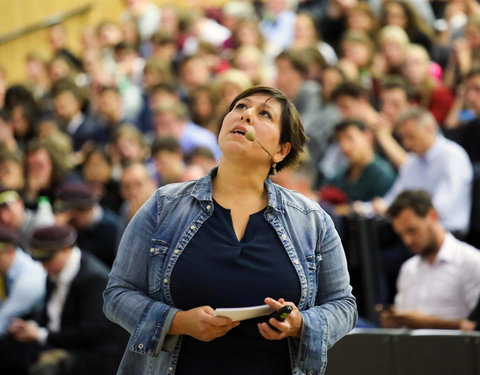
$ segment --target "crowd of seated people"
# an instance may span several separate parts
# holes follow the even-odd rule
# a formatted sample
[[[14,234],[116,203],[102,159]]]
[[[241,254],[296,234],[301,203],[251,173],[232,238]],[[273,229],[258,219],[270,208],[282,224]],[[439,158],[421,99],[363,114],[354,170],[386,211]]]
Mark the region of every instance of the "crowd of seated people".
[[[0,259],[21,259],[48,284],[58,277],[37,267],[43,256],[28,261],[33,235],[44,226],[50,226],[51,245],[46,259],[80,253],[99,261],[97,282],[101,282],[113,263],[119,239],[131,218],[158,186],[202,177],[216,164],[222,154],[216,141],[218,122],[235,96],[252,85],[272,86],[282,90],[300,111],[309,140],[298,170],[281,171],[274,181],[318,201],[332,216],[341,236],[347,231],[351,217],[378,221],[379,281],[384,292],[376,301],[385,305],[404,300],[406,274],[438,263],[434,258],[425,261],[413,247],[400,221],[406,212],[438,235],[432,239],[438,251],[444,242],[463,241],[479,249],[480,242],[480,5],[478,1],[439,2],[399,0],[304,1],[270,0],[255,2],[238,0],[226,2],[224,6],[189,9],[145,0],[124,3],[125,10],[118,20],[85,25],[80,35],[69,35],[61,23],[48,28],[49,50],[33,50],[25,56],[25,80],[11,83],[5,66],[0,66],[0,235]],[[16,319],[39,313],[30,305],[39,299],[50,305],[44,287],[26,299],[23,308],[9,310],[8,299],[16,296],[7,266],[1,266],[0,276],[0,338],[69,351],[70,345],[48,346],[48,335],[56,335],[64,328],[53,325],[54,331],[48,333],[50,314],[40,322],[40,335]],[[459,312],[437,317],[454,320],[443,327],[475,329],[475,324],[465,324],[480,296],[476,285],[465,292],[463,305],[445,307]],[[383,325],[420,327],[413,319],[433,318],[427,309],[424,316],[411,316],[403,312],[416,309],[403,301],[398,310],[382,309],[379,316]],[[422,191],[431,198],[431,206],[415,196],[401,207],[396,199],[406,190]],[[39,202],[48,199],[53,210],[53,222],[42,218]],[[39,350],[30,351],[29,367],[41,366]],[[68,368],[72,353],[61,353],[56,360]],[[74,52],[67,40],[79,39],[83,49]],[[429,206],[425,213],[410,205],[418,203]]]

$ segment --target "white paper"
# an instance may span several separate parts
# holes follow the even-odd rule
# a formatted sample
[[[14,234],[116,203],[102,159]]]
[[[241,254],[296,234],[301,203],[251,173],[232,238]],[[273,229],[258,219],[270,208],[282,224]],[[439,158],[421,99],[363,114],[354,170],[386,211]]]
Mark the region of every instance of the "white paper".
[[[258,317],[271,314],[274,310],[270,306],[265,304],[266,305],[253,306],[249,307],[229,308],[217,308],[215,311],[215,316],[221,316],[230,317],[234,321],[239,321]]]

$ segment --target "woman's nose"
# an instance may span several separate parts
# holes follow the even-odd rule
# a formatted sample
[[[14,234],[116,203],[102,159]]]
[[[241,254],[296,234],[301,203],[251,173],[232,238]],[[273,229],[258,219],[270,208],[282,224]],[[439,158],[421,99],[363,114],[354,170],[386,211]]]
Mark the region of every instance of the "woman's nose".
[[[251,123],[252,121],[252,110],[250,109],[246,109],[243,114],[242,116],[242,120],[244,120],[248,123]]]

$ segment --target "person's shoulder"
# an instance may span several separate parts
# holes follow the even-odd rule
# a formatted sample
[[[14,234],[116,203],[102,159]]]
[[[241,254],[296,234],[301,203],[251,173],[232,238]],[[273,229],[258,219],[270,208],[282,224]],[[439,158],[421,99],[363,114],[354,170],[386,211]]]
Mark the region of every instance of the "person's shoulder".
[[[370,165],[369,166],[373,171],[377,171],[383,173],[381,174],[395,175],[395,172],[391,164],[385,159],[381,156],[377,154],[376,154],[374,159]]]
[[[416,272],[416,270],[418,266],[421,261],[421,257],[418,255],[413,255],[402,263],[400,270],[401,274]]]
[[[203,196],[207,194],[211,193],[211,180],[209,174],[199,179],[196,179],[183,182],[173,183],[167,184],[162,186],[157,189],[155,193],[157,198],[174,199],[192,195],[199,196]]]
[[[319,203],[316,201],[296,191],[288,189],[284,187],[277,184],[273,183],[273,186],[279,194],[281,198],[284,205],[305,213],[308,213],[314,211],[319,212],[323,214],[324,212]]]
[[[468,255],[474,258],[480,263],[480,250],[476,248],[470,244],[464,241],[457,238],[450,234],[448,234],[446,238],[446,240],[450,245],[451,248],[454,249],[454,253],[458,253],[461,252],[465,255]]]
[[[462,158],[463,159],[470,164],[470,160],[466,151],[460,144],[443,136],[441,136],[442,148],[447,152],[443,155],[448,158],[453,156],[458,158]]]

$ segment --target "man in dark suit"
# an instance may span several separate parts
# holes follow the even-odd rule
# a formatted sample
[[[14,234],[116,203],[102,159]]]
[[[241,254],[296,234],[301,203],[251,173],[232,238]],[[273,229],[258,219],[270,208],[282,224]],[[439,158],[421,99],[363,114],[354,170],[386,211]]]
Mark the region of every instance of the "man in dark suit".
[[[106,142],[104,131],[95,117],[83,111],[84,107],[83,99],[79,88],[74,82],[67,78],[61,78],[55,82],[51,89],[55,110],[61,129],[71,137],[73,147],[75,151],[80,151],[87,142],[92,143],[100,143],[102,144]]]
[[[66,225],[52,225],[35,230],[31,242],[31,254],[33,258],[40,261],[48,274],[46,298],[44,309],[35,321],[14,320],[9,328],[10,336],[0,342],[0,374],[66,374],[70,375],[85,374],[113,374],[118,363],[120,350],[113,326],[105,318],[102,311],[102,293],[107,283],[108,273],[104,265],[92,255],[79,249],[75,244],[77,234],[74,228]]]
[[[77,244],[84,252],[88,251],[94,255],[100,260],[110,269],[116,256],[117,243],[121,230],[119,217],[112,211],[99,205],[99,198],[88,184],[82,181],[66,181],[57,191],[56,198],[54,204],[57,223],[63,223],[68,224],[74,227],[78,233]]]

